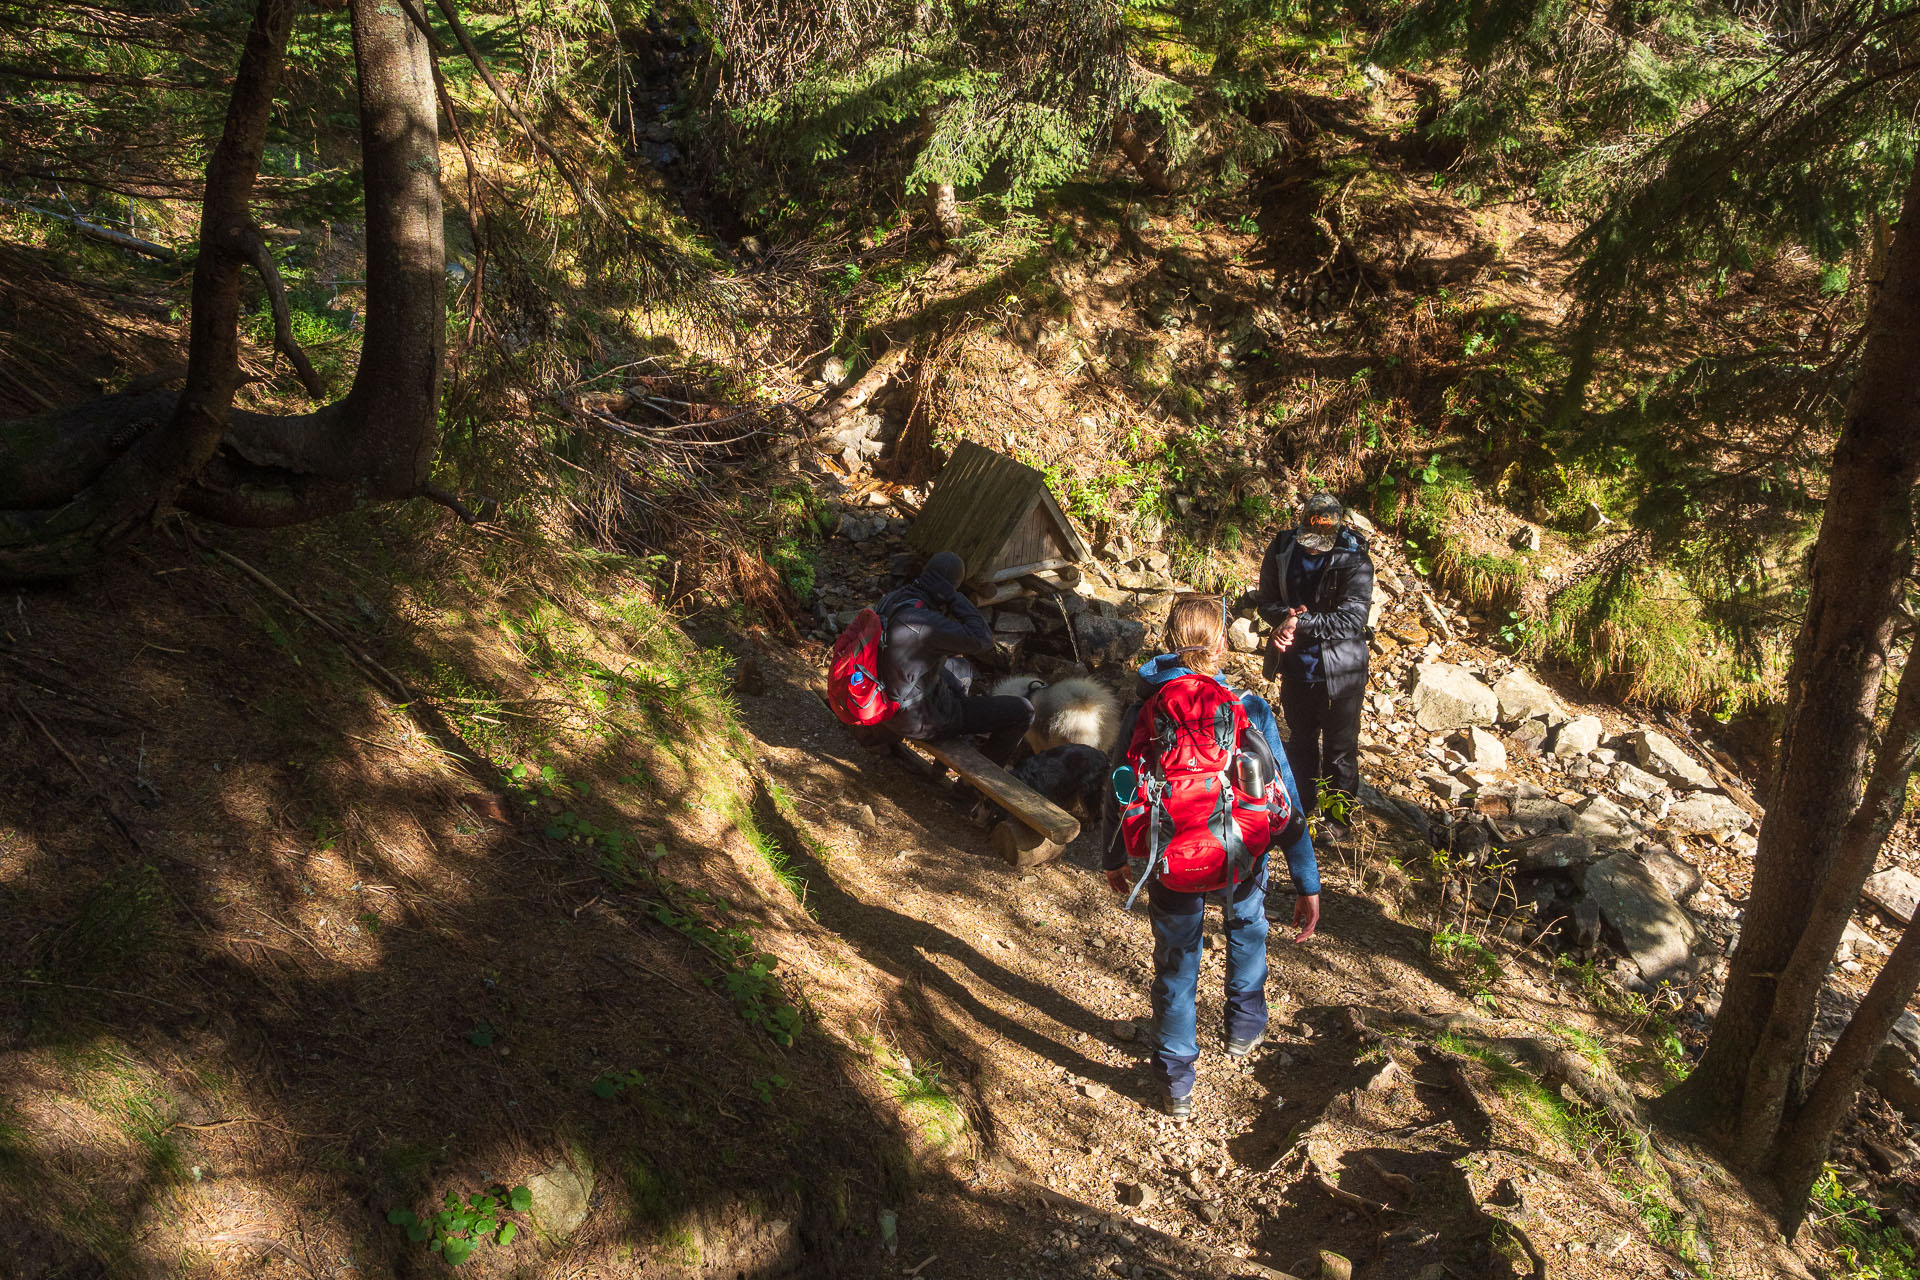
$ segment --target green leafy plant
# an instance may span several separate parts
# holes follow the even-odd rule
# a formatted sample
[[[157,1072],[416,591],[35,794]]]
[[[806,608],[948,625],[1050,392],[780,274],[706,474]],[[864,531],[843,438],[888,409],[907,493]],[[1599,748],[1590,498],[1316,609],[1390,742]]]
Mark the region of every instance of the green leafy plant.
[[[1919,1274],[1912,1248],[1896,1228],[1886,1224],[1877,1208],[1842,1182],[1836,1169],[1829,1164],[1815,1182],[1811,1195],[1817,1211],[1810,1218],[1816,1232],[1829,1243],[1850,1280],[1914,1280]]]
[[[604,1099],[611,1099],[630,1089],[639,1089],[645,1087],[645,1077],[637,1069],[623,1072],[605,1073],[595,1079],[590,1087],[595,1096]]]
[[[757,1078],[750,1082],[749,1088],[760,1102],[765,1105],[771,1105],[775,1091],[787,1089],[789,1082],[782,1076],[776,1073],[764,1078]]]
[[[1491,987],[1504,975],[1504,969],[1498,957],[1479,936],[1458,929],[1442,929],[1434,933],[1431,944],[1432,955],[1442,963],[1463,969],[1473,988],[1473,997],[1476,1003],[1490,1006],[1493,1002]]]
[[[480,1245],[489,1241],[504,1247],[518,1236],[520,1225],[503,1219],[506,1212],[524,1214],[531,1209],[532,1195],[528,1186],[496,1187],[461,1198],[456,1192],[446,1192],[443,1208],[425,1219],[406,1207],[393,1209],[387,1215],[387,1222],[404,1230],[410,1243],[425,1243],[430,1251],[441,1256],[450,1266],[466,1262]]]

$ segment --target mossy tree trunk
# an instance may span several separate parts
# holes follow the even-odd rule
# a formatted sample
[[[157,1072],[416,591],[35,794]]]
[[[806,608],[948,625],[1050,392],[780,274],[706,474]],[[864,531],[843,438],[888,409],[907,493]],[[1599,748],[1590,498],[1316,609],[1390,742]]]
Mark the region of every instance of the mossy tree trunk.
[[[173,505],[228,523],[267,527],[297,523],[374,502],[420,494],[435,445],[444,332],[444,256],[432,57],[418,0],[356,0],[350,5],[358,87],[367,223],[367,315],[362,358],[347,396],[305,415],[275,416],[232,409],[239,378],[240,285],[255,231],[249,209],[294,8],[293,0],[260,0],[235,79],[224,129],[209,161],[191,306],[188,371],[181,393],[113,396],[34,418],[0,423],[0,579],[22,581],[69,576],[137,536]]]

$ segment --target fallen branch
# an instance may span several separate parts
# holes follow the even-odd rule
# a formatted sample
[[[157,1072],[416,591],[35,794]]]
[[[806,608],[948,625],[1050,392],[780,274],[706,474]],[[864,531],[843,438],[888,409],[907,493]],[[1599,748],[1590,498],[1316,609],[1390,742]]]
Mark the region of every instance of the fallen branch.
[[[1706,766],[1728,795],[1732,799],[1758,821],[1764,821],[1765,809],[1730,771],[1720,764],[1714,753],[1704,748],[1677,718],[1666,712],[1659,717],[1669,730],[1680,738]]]
[[[122,817],[98,782],[84,769],[73,755],[23,698],[16,696],[15,705],[40,731],[92,792],[110,822],[136,853],[145,856],[147,851]]]
[[[243,246],[247,259],[261,278],[267,292],[273,316],[276,348],[287,357],[302,385],[315,400],[324,400],[327,395],[327,387],[296,340],[292,330],[284,286],[269,248],[257,228],[249,227],[242,234]]]
[[[222,549],[214,548],[213,554],[238,569],[310,620],[343,649],[351,661],[379,683],[388,694],[403,703],[413,702],[415,695],[401,679],[383,667],[328,620],[302,603],[257,569]]]
[[[477,527],[482,523],[455,495],[431,483],[424,483],[420,489],[420,495],[450,510],[469,527]]]
[[[891,380],[911,349],[911,343],[901,342],[890,348],[855,382],[838,395],[806,415],[806,421],[816,430],[829,430],[837,420],[862,408]]]
[[[146,256],[169,262],[177,260],[177,253],[168,247],[94,223],[77,215],[63,214],[6,198],[0,198],[0,205],[58,220],[69,224],[84,234]]]

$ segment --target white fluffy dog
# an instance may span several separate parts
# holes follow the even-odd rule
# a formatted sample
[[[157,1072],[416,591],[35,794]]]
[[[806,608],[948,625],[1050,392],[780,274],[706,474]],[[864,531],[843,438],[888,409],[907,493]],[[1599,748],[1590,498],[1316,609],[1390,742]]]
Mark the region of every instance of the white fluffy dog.
[[[1035,708],[1035,718],[1025,738],[1032,751],[1038,753],[1069,744],[1087,745],[1110,754],[1118,735],[1120,708],[1114,696],[1099,682],[1087,677],[1070,677],[1050,685],[1036,677],[1016,674],[998,681],[991,690],[995,696],[1028,696]]]

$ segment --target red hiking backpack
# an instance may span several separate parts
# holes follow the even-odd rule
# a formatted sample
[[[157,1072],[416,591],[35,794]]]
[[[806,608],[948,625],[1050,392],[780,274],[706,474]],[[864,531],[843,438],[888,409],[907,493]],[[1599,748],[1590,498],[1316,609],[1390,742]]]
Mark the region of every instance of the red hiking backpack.
[[[871,726],[882,723],[898,712],[899,704],[888,693],[879,676],[879,656],[886,643],[887,624],[874,609],[862,609],[836,639],[828,676],[828,702],[836,716],[845,724],[856,727]]]
[[[1167,681],[1140,710],[1125,754],[1140,784],[1135,797],[1121,812],[1120,830],[1129,858],[1147,861],[1146,876],[1155,876],[1169,889],[1181,892],[1210,892],[1242,881],[1291,819],[1291,806],[1277,769],[1258,795],[1242,789],[1244,774],[1233,766],[1251,722],[1237,695],[1211,676],[1194,673]]]

